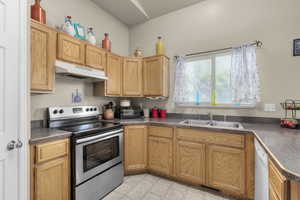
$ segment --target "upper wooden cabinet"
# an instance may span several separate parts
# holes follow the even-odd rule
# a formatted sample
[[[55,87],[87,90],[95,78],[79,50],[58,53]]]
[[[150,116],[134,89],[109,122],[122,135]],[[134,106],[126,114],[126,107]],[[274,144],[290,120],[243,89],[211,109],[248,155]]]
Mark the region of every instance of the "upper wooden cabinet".
[[[53,91],[54,75],[54,66],[56,55],[56,40],[57,32],[53,29],[45,25],[39,23],[32,20],[31,25],[31,91],[37,93],[41,92],[44,93],[51,92]]]
[[[143,65],[143,76],[144,96],[159,96],[166,97],[168,96],[169,88],[169,60],[167,57],[163,56],[154,56],[152,57],[148,57],[144,58]]]
[[[185,141],[178,141],[177,140],[176,145],[175,164],[175,171],[176,177],[177,177],[187,182],[199,185],[204,184],[205,184],[205,168],[206,170],[205,161],[205,144],[196,143]]]
[[[65,61],[83,65],[85,64],[85,47],[86,43],[74,37],[68,35],[64,33],[58,33],[58,47],[57,58]]]
[[[231,192],[238,195],[243,195],[245,192],[245,154],[244,150],[220,146],[210,145],[206,148],[208,149],[207,154],[207,170],[208,174],[207,181],[209,186],[226,191]]]
[[[125,171],[126,173],[137,172],[141,172],[146,170],[147,166],[147,127],[145,126],[126,126],[124,135],[125,135],[124,141],[125,155]]]
[[[119,56],[115,54],[109,53],[107,55],[107,59],[106,76],[107,74],[108,79],[105,83],[106,92],[105,93],[106,96],[121,96],[122,92],[122,69],[123,61],[122,57]]]
[[[142,86],[142,59],[140,58],[130,58],[126,57],[124,58],[123,71],[123,92],[122,96],[131,97],[139,97],[143,95]]]
[[[104,49],[91,45],[87,44],[86,47],[86,51],[85,49],[86,55],[86,65],[96,69],[105,70],[106,64],[106,52]]]

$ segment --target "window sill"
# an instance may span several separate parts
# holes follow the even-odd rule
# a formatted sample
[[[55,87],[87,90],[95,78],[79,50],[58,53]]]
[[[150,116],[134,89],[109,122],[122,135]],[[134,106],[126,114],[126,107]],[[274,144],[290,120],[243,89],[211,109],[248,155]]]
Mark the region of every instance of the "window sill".
[[[218,109],[252,109],[256,108],[256,105],[221,105],[223,104],[217,105],[202,104],[198,105],[193,104],[187,104],[175,103],[176,108],[177,107],[188,108],[201,108]]]

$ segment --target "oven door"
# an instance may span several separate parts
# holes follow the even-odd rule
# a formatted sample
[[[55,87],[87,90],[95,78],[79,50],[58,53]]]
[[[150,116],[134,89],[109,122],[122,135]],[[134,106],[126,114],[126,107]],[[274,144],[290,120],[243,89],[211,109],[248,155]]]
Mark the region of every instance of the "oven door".
[[[76,173],[76,185],[77,185],[108,169],[109,168],[123,161],[123,129],[118,129],[120,130],[116,130],[109,132],[100,134],[89,137],[78,139],[76,139],[75,161]]]

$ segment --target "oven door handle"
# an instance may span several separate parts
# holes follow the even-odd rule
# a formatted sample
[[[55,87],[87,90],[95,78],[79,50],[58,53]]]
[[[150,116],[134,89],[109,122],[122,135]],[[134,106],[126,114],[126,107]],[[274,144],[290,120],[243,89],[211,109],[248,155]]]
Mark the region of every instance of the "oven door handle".
[[[123,129],[118,130],[109,132],[108,132],[104,134],[93,136],[89,137],[76,140],[76,144],[84,143],[95,140],[102,138],[104,138],[108,136],[115,135],[115,134],[123,132]]]

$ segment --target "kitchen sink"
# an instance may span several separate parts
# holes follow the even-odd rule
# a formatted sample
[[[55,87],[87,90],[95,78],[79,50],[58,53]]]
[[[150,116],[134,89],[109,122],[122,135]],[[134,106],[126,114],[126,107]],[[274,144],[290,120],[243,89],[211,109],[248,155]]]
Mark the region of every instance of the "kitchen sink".
[[[243,127],[241,123],[237,122],[232,122],[220,121],[198,120],[185,120],[181,122],[180,123],[180,124],[185,125],[199,127],[213,127],[217,128],[232,129],[243,129]]]

